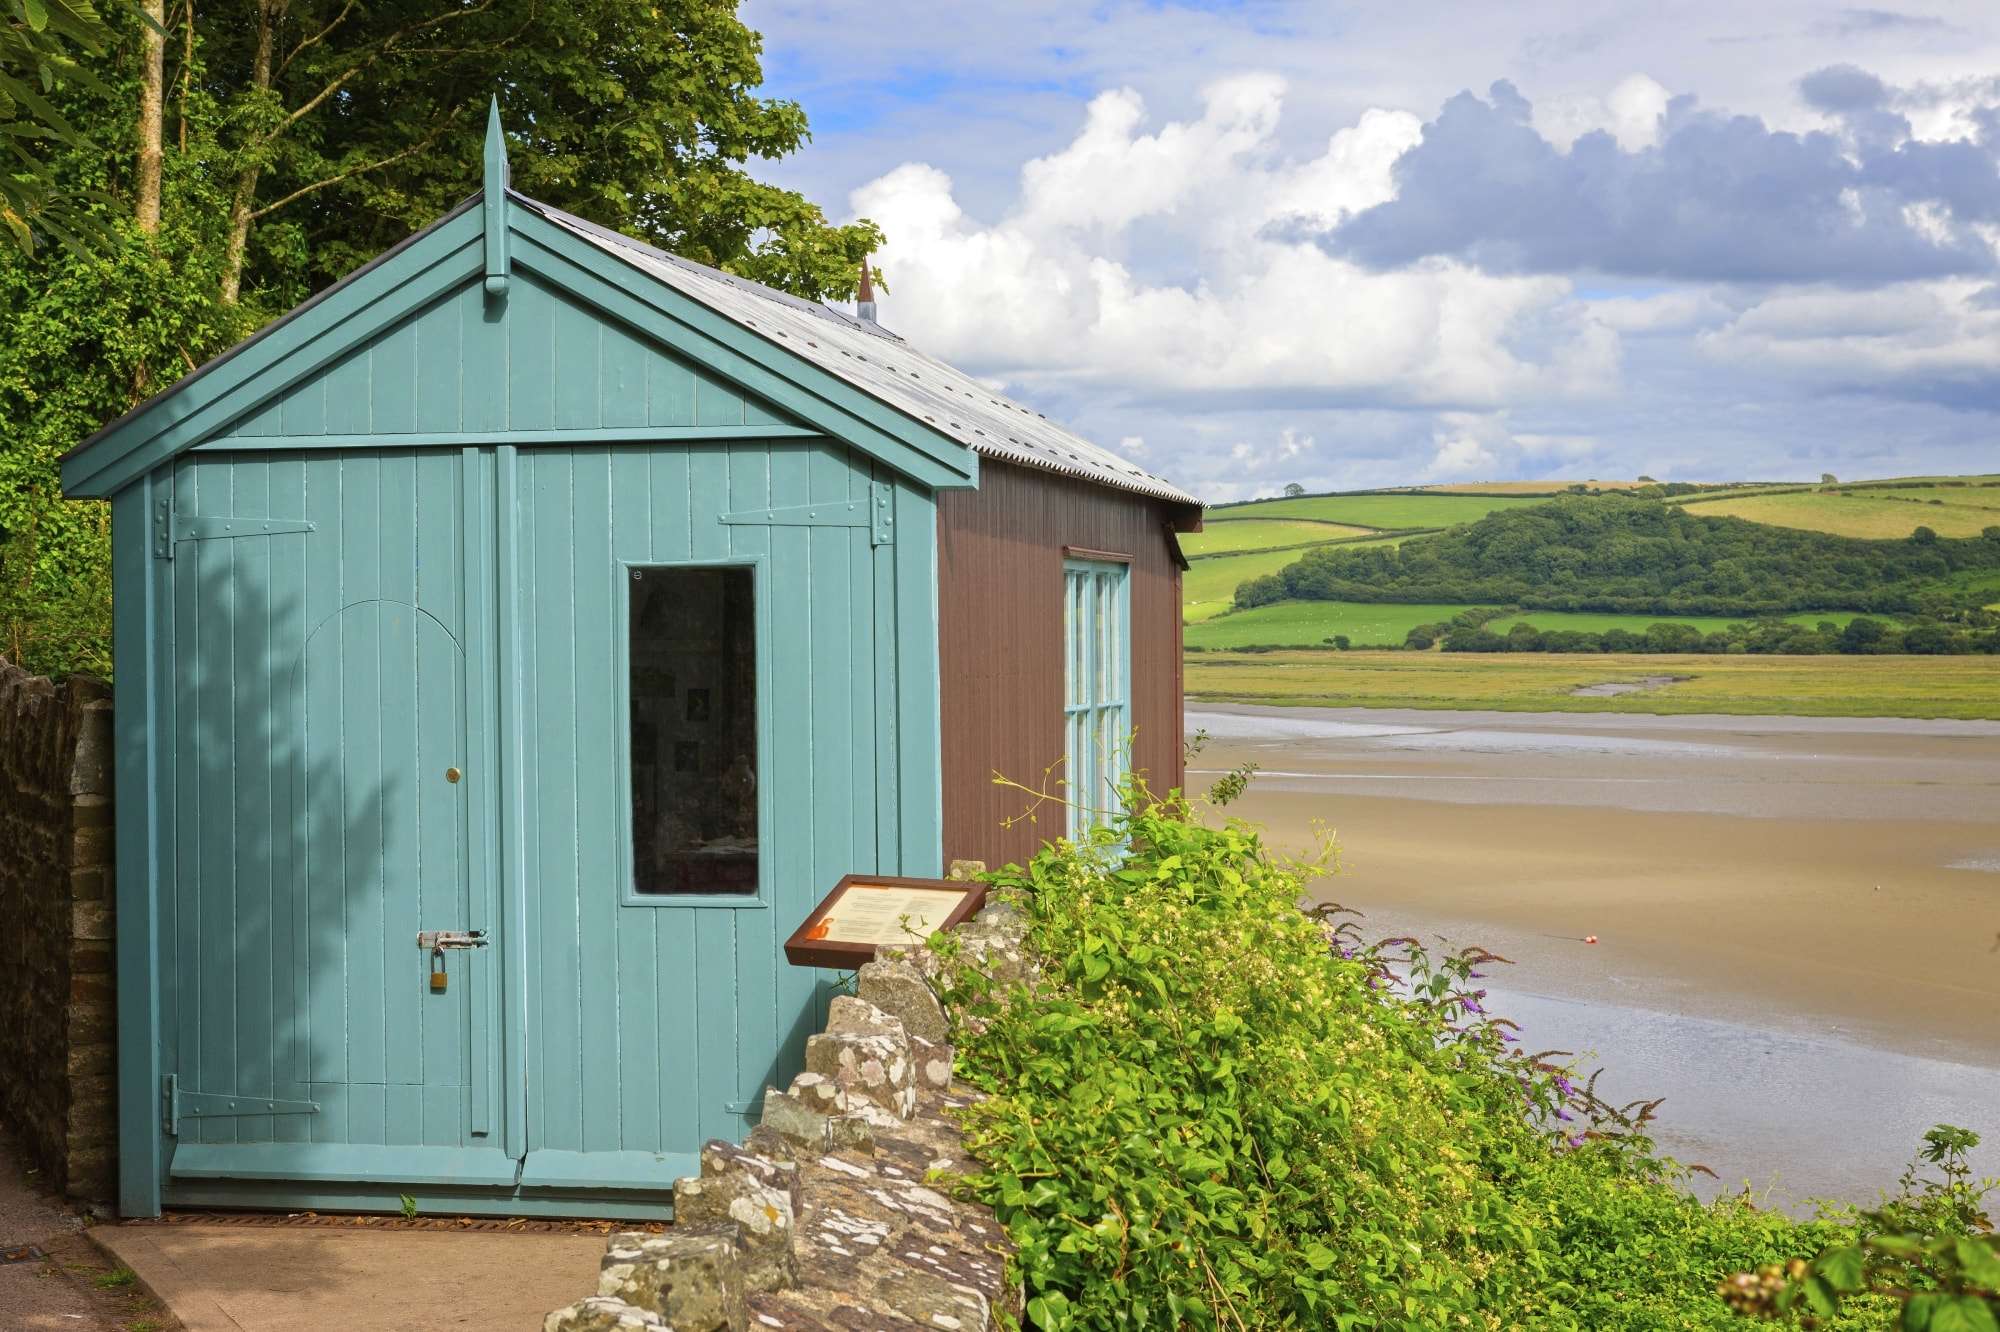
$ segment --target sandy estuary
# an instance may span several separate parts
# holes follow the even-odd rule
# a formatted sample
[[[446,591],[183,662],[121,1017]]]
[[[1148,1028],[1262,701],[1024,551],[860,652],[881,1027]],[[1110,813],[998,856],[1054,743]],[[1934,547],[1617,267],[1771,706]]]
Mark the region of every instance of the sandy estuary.
[[[1305,849],[1318,822],[1337,831],[1346,868],[1313,892],[1365,912],[1368,931],[1482,944],[1514,960],[1491,978],[1493,1006],[1522,1023],[1531,1046],[1576,1050],[1607,1069],[1601,1087],[1617,1099],[1664,1095],[1659,1137],[1668,1153],[1712,1168],[1728,1189],[1748,1184],[1779,1206],[1828,1195],[1866,1203],[1892,1184],[1926,1126],[1947,1121],[1980,1131],[1979,1168],[2000,1176],[2000,722],[1493,713],[1200,705],[1187,722],[1211,737],[1188,776],[1195,791],[1243,761],[1262,770],[1232,811],[1263,825],[1276,848]]]

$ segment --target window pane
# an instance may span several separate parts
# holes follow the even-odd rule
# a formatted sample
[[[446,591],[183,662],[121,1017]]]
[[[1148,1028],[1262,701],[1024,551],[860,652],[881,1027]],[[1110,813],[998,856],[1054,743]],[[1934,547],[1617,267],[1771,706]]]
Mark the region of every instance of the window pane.
[[[758,883],[756,664],[753,571],[739,567],[634,569],[630,586],[630,644],[632,831],[635,891],[643,894],[756,893]]]

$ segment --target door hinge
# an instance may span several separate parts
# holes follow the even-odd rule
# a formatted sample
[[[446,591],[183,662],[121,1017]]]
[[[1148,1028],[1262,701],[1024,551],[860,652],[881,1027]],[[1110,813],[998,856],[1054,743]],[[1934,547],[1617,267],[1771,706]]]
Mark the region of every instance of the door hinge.
[[[317,1114],[320,1108],[316,1102],[184,1091],[179,1088],[176,1073],[163,1076],[163,1120],[167,1134],[178,1137],[181,1119],[240,1117],[288,1114]]]
[[[893,543],[893,487],[887,483],[871,483],[868,497],[734,512],[720,515],[719,522],[730,525],[792,526],[866,528],[870,530],[872,547]]]
[[[305,520],[297,520],[180,514],[174,508],[170,498],[161,498],[156,504],[154,531],[154,553],[157,558],[172,560],[177,542],[314,532],[316,524]]]

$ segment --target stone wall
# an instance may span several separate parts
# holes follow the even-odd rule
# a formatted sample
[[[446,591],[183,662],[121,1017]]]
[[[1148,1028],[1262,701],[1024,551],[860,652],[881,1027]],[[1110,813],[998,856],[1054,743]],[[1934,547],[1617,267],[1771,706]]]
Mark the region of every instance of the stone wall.
[[[0,659],[0,1071],[0,1119],[53,1184],[72,1197],[108,1202],[115,1193],[116,1092],[112,939],[113,869],[111,699],[104,683],[79,675],[57,685]]]
[[[903,1332],[920,1328],[980,1332],[1018,1325],[1021,1291],[1007,1276],[1012,1247],[989,1208],[952,1197],[951,1177],[973,1171],[953,1112],[978,1094],[955,1077],[950,1021],[932,991],[929,952],[868,963],[857,973],[856,994],[833,999],[825,1032],[808,1041],[807,1068],[785,1091],[766,1089],[760,1125],[741,1146],[713,1140],[701,1151],[700,1174],[675,1185],[676,1223],[663,1234],[630,1232],[613,1235],[602,1263],[598,1293],[548,1315],[544,1332]],[[997,974],[1024,974],[1025,919],[1015,904],[997,897],[959,931],[963,962]]]

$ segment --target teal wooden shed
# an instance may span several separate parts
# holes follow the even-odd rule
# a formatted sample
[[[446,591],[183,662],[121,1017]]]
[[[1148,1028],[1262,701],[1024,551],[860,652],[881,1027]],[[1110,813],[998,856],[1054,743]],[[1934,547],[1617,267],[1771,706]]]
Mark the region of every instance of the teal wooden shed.
[[[116,600],[121,1210],[139,1216],[169,1205],[380,1209],[408,1192],[431,1210],[664,1215],[702,1140],[744,1133],[761,1091],[798,1067],[833,976],[785,966],[779,944],[823,890],[848,871],[935,875],[941,863],[939,497],[978,484],[980,450],[962,405],[974,382],[908,362],[874,326],[658,252],[508,190],[496,110],[482,194],[77,447],[63,462],[65,489],[112,502]]]

